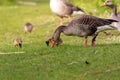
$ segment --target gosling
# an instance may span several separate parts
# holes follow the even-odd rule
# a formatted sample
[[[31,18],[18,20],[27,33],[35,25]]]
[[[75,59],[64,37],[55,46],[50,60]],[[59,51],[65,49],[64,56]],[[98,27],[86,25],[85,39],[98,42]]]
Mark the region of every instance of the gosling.
[[[23,42],[21,38],[19,37],[15,37],[14,39],[13,37],[13,42],[14,46],[18,46],[18,47],[22,48],[22,42]]]
[[[25,24],[24,28],[24,32],[27,33],[27,32],[31,33],[33,29],[33,25],[32,24],[28,22],[28,23]]]

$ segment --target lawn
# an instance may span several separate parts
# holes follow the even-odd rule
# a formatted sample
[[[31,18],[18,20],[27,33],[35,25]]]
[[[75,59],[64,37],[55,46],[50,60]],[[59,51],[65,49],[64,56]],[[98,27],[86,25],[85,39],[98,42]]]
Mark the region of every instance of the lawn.
[[[49,2],[45,3],[40,3],[36,6],[24,5],[0,6],[0,80],[119,80],[120,78],[119,73],[120,75],[120,36],[118,35],[119,31],[111,30],[107,31],[112,33],[108,36],[101,32],[98,36],[96,40],[96,45],[93,47],[90,46],[91,41],[92,37],[89,37],[89,44],[88,48],[83,46],[83,41],[84,39],[80,37],[65,36],[64,34],[61,34],[61,38],[63,39],[64,43],[60,45],[53,48],[46,46],[45,41],[52,36],[53,33],[59,24],[59,18],[53,14],[50,10],[49,6]],[[111,12],[109,8],[103,8],[103,9],[97,5],[91,7],[89,2],[87,8],[85,4],[80,5],[86,12],[99,17],[109,18]],[[12,39],[17,36],[20,36],[23,40],[23,47],[21,48],[15,47],[12,42]],[[24,33],[23,27],[26,22],[30,22],[34,25],[34,29],[32,33]],[[72,2],[78,5],[80,4],[77,2]],[[100,2],[96,4],[101,4],[101,2]],[[67,18],[65,21],[67,22]]]

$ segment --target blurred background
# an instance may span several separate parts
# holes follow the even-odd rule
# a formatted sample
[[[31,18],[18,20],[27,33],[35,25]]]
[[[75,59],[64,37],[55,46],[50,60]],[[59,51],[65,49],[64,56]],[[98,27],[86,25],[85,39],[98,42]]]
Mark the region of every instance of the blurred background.
[[[41,3],[45,3],[46,1],[46,3],[50,1],[51,0],[0,0],[0,5],[10,5],[17,4],[21,1],[22,2],[35,2],[39,4]],[[106,0],[92,0],[92,3],[91,2],[91,0],[69,0],[67,1],[74,2],[78,2],[79,1],[81,3],[82,2],[86,4],[90,3],[90,4],[97,3],[96,5],[100,3],[100,2],[104,2]],[[120,0],[112,0],[116,3],[120,2]],[[80,3],[78,3],[78,4],[79,4]]]
[[[92,15],[95,14],[93,15],[97,15],[101,12],[104,13],[106,9],[107,10],[108,12],[112,10],[109,9],[111,8],[105,9],[108,7],[103,8],[102,9],[100,5],[106,0],[92,0],[92,3],[91,0],[69,0],[67,1],[71,2],[76,5],[80,7],[90,14]],[[49,1],[51,0],[0,0],[0,5],[3,6],[19,5],[42,5],[47,4],[48,9],[49,7]],[[119,12],[119,8],[120,0],[113,0],[113,2],[117,5],[118,9]],[[96,12],[99,11],[98,13]]]

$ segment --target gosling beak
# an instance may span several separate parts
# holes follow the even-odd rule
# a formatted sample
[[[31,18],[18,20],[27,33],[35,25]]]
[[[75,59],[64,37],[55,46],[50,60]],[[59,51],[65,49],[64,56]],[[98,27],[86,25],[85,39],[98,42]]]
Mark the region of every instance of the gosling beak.
[[[56,43],[53,39],[51,42],[52,45],[52,49]]]
[[[19,47],[22,48],[22,44],[19,44]]]
[[[102,7],[106,6],[106,3],[104,3],[100,6]]]

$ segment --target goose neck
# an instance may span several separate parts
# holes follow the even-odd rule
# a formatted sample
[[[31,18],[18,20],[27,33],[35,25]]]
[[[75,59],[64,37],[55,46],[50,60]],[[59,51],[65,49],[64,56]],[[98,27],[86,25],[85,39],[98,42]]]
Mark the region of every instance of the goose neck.
[[[59,39],[60,37],[61,32],[63,32],[65,27],[66,26],[59,26],[55,31],[52,37],[55,41]]]
[[[112,14],[113,16],[117,16],[117,9],[116,5],[112,5],[114,6],[111,6],[112,10]]]

